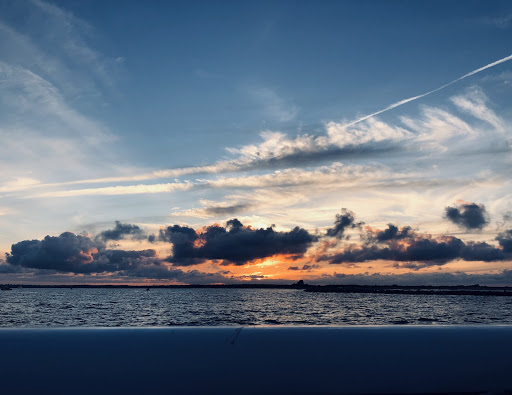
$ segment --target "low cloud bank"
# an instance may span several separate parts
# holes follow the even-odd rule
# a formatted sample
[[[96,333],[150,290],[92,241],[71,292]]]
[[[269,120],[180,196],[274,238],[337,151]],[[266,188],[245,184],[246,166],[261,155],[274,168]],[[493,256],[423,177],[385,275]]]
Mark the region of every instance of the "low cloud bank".
[[[0,275],[5,276],[41,276],[50,274],[90,276],[116,280],[131,279],[173,280],[186,283],[230,283],[251,280],[276,282],[288,280],[269,279],[262,274],[234,274],[224,269],[226,265],[241,266],[259,263],[269,257],[281,261],[298,261],[288,266],[288,272],[307,272],[313,280],[312,274],[331,265],[350,267],[362,262],[387,261],[386,268],[407,269],[412,273],[424,268],[443,265],[456,260],[488,262],[512,261],[512,229],[502,231],[495,236],[496,245],[485,242],[464,241],[456,236],[421,233],[407,225],[401,227],[391,223],[384,229],[372,228],[357,220],[354,213],[344,208],[335,216],[334,224],[323,232],[312,233],[298,226],[288,231],[276,231],[273,225],[266,228],[254,228],[244,224],[236,218],[229,220],[223,225],[215,224],[196,229],[185,225],[171,225],[161,229],[158,234],[147,236],[145,231],[137,225],[116,222],[114,227],[94,235],[65,232],[58,236],[47,236],[41,240],[24,240],[12,245],[11,250],[0,264]],[[462,203],[455,207],[448,207],[446,213],[456,223],[468,229],[480,229],[490,221],[483,205],[474,203]],[[113,247],[111,241],[120,241],[124,239],[137,240],[155,245],[171,245],[172,255],[161,258],[155,249],[126,250],[121,248],[122,242]],[[210,273],[194,270],[185,271],[178,268],[202,264],[207,263],[220,270]],[[341,273],[312,281],[319,281],[349,278],[360,283],[368,283],[357,277],[345,277]],[[351,237],[359,234],[359,241],[353,242]],[[429,273],[425,273],[423,284],[428,282]],[[373,275],[366,274],[364,278],[374,279]],[[393,277],[386,277],[388,284]],[[509,276],[508,272],[504,270],[503,275]]]

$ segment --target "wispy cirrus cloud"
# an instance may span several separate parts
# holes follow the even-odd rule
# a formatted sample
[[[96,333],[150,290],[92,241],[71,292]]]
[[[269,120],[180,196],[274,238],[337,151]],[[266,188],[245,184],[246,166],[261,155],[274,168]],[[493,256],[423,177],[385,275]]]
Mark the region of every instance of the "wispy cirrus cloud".
[[[23,0],[15,2],[1,2],[0,10],[0,133],[4,146],[4,154],[0,160],[3,171],[0,177],[0,192],[11,192],[48,187],[67,179],[97,176],[106,169],[114,170],[116,166],[104,152],[108,151],[112,155],[111,145],[117,137],[104,122],[87,115],[81,109],[81,105],[104,100],[103,92],[113,86],[113,79],[109,70],[110,60],[94,49],[89,42],[96,33],[90,25],[66,11],[52,4],[37,0]],[[8,17],[17,14],[26,16],[20,19]]]
[[[487,104],[488,99],[481,89],[474,88],[464,95],[458,95],[451,98],[452,101],[458,109],[486,122],[499,131],[503,131],[504,126],[504,122]]]
[[[72,185],[106,183],[117,183],[181,177],[197,175],[208,175],[278,169],[296,168],[316,164],[320,162],[329,162],[346,159],[362,159],[391,153],[401,149],[400,143],[411,139],[413,135],[405,129],[398,127],[393,127],[383,122],[372,120],[366,125],[360,125],[356,128],[346,129],[343,125],[332,122],[327,125],[328,131],[328,136],[301,135],[295,138],[289,138],[286,134],[279,132],[264,131],[260,135],[263,140],[260,144],[247,145],[239,148],[227,148],[228,152],[233,155],[234,159],[222,160],[210,165],[197,166],[153,171],[136,175],[95,178],[40,185],[38,187],[60,187]]]
[[[194,181],[154,184],[145,184],[77,189],[43,192],[28,196],[31,197],[66,197],[92,195],[118,195],[163,193],[183,190],[196,189],[245,189],[272,188],[313,185],[332,185],[349,187],[351,186],[364,187],[365,183],[371,184],[391,182],[409,178],[411,174],[400,174],[378,167],[355,165],[346,165],[336,162],[328,166],[322,166],[308,170],[296,168],[285,169],[263,174],[226,177],[220,177],[212,179],[198,179]]]
[[[52,135],[62,135],[82,138],[91,144],[99,144],[113,139],[112,133],[102,124],[83,115],[71,107],[55,85],[29,70],[22,67],[10,65],[0,61],[0,85],[3,89],[0,98],[6,107],[8,107],[20,116],[29,112],[32,116],[26,122],[30,124],[40,123],[47,124],[51,123],[54,127]],[[10,121],[16,124],[20,121]],[[55,127],[60,123],[61,127]]]
[[[500,29],[508,29],[512,24],[512,13],[508,13],[508,14],[501,15],[496,17],[486,17],[482,19],[485,24],[492,25]]]
[[[90,24],[56,5],[39,0],[23,0],[15,2],[4,2],[0,7],[1,14],[6,18],[11,14],[22,13],[27,17],[15,27],[8,25],[0,16],[0,36],[4,37],[1,59],[6,62],[29,70],[54,84],[63,94],[76,100],[84,97],[98,99],[107,87],[113,88],[114,84],[113,71],[118,65],[114,58],[110,58],[102,54],[93,48],[93,42],[98,39],[98,34]]]
[[[475,137],[476,131],[467,123],[457,116],[450,112],[438,108],[425,106],[422,109],[420,117],[413,118],[405,116],[400,117],[402,122],[412,130],[416,132],[416,141],[440,146],[445,141],[457,136]]]
[[[186,190],[192,188],[194,185],[190,183],[166,183],[164,184],[152,184],[148,185],[144,184],[124,186],[118,186],[94,188],[90,188],[74,190],[70,190],[50,192],[45,192],[30,197],[37,197],[41,198],[50,197],[72,197],[81,196],[104,195],[122,195],[145,194],[172,192],[180,190]]]

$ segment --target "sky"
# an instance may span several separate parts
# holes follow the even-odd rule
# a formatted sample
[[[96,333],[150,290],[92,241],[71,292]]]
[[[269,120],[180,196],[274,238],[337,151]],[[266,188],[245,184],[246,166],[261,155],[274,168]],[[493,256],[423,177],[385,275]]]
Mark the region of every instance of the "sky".
[[[0,167],[0,283],[135,284],[286,283],[302,279],[311,284],[459,284],[512,285],[512,154],[512,4],[508,1],[218,1],[83,1],[1,0],[0,5]]]

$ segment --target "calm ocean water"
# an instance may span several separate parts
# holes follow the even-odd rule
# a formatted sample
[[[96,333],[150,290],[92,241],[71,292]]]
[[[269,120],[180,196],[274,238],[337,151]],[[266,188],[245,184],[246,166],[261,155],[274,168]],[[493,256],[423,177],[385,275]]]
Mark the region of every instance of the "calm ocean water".
[[[307,293],[300,290],[266,289],[153,289],[148,292],[143,289],[16,289],[0,292],[0,327],[136,326],[204,325],[209,326],[250,325],[373,325],[398,324],[512,324],[512,298],[491,296],[378,295],[364,294]]]

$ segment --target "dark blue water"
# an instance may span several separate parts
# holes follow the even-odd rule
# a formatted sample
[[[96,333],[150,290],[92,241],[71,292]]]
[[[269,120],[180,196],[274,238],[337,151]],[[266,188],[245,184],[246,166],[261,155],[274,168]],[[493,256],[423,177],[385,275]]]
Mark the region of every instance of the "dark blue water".
[[[15,289],[0,292],[0,327],[121,326],[157,326],[190,325],[220,326],[231,325],[325,325],[450,324],[512,324],[512,298],[492,296],[383,295],[367,294],[307,293],[300,290],[266,289],[153,289],[148,292],[143,289]]]

